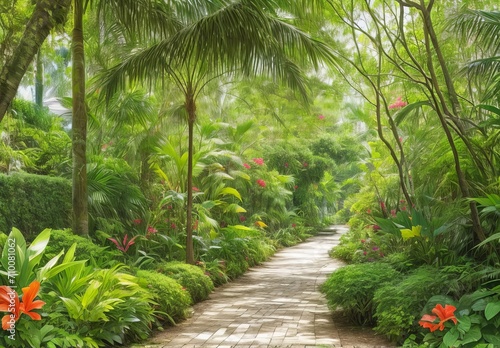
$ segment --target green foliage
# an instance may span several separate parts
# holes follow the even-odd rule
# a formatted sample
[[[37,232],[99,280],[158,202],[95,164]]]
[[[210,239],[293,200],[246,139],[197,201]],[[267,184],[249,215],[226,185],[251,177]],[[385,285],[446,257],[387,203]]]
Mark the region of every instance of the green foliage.
[[[76,244],[76,254],[78,260],[87,260],[94,264],[98,265],[102,267],[113,262],[119,254],[117,251],[94,244],[91,239],[73,234],[70,229],[64,230],[53,230],[51,233],[51,240],[46,249],[45,253],[45,257],[47,260],[55,256],[63,250],[67,250],[74,244]]]
[[[152,296],[137,284],[137,278],[122,272],[122,266],[116,266],[110,269],[96,270],[91,272],[89,278],[72,297],[60,297],[65,308],[68,322],[65,326],[70,327],[81,336],[91,338],[100,345],[122,343],[147,338],[151,330],[151,324],[154,320],[152,307],[153,303]]]
[[[13,117],[23,121],[32,126],[39,129],[47,131],[49,130],[52,123],[52,118],[55,116],[50,114],[48,108],[40,107],[34,103],[26,100],[20,99],[14,99],[12,103],[11,109],[11,113]]]
[[[184,287],[185,287],[191,296],[193,303],[196,303],[207,299],[209,295],[214,288],[214,285],[210,277],[204,274],[203,270],[196,266],[191,265],[178,262],[161,263],[157,267],[157,271],[176,280]]]
[[[418,330],[418,321],[420,317],[421,310],[428,300],[435,294],[451,294],[457,291],[458,287],[456,279],[458,275],[455,273],[449,273],[441,271],[435,267],[423,266],[406,276],[401,280],[387,284],[376,291],[374,297],[375,316],[377,319],[376,331],[386,336],[393,341],[402,342],[409,334]]]
[[[360,325],[373,324],[374,320],[373,316],[375,311],[376,304],[373,299],[376,291],[398,277],[398,272],[386,264],[380,263],[369,263],[367,264],[356,264],[343,267],[333,272],[324,284],[322,285],[321,290],[325,295],[329,306],[332,310],[339,308],[343,311],[349,320]]]
[[[186,318],[187,312],[191,302],[191,298],[188,292],[175,280],[168,276],[154,271],[138,270],[136,274],[139,280],[139,284],[150,293],[151,293],[156,304],[154,305],[155,311],[155,315],[161,320],[167,320],[172,324],[174,324],[178,321]]]
[[[14,225],[25,233],[28,239],[41,230],[48,228],[66,228],[70,226],[71,206],[71,181],[61,178],[42,176],[31,174],[15,173],[11,175],[0,174],[0,231],[8,232]]]
[[[213,283],[216,287],[226,283],[229,281],[229,277],[226,274],[224,270],[225,268],[222,262],[218,260],[213,260],[206,262],[198,262],[197,266],[203,267],[205,271],[205,274],[209,276]]]
[[[294,224],[290,227],[281,229],[275,232],[269,234],[272,239],[279,245],[277,246],[287,247],[295,245],[305,240],[312,235],[308,233],[311,229],[301,225]]]

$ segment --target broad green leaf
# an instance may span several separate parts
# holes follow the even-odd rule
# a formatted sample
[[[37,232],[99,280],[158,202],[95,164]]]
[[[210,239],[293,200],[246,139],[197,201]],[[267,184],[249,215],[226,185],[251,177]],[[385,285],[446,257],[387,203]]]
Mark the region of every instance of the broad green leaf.
[[[64,252],[62,249],[61,252],[46,263],[43,267],[39,269],[37,277],[40,281],[42,281],[46,279],[45,276],[48,271],[57,264],[58,261],[61,256],[62,256]]]
[[[81,299],[81,302],[82,308],[87,309],[90,304],[95,300],[99,292],[98,290],[102,283],[96,280],[92,280],[89,285],[87,289]]]
[[[481,330],[479,327],[480,326],[473,326],[464,336],[461,343],[464,345],[470,343],[479,341],[481,338],[482,337]]]
[[[497,315],[500,311],[500,302],[491,302],[487,304],[485,310],[485,318],[488,320],[490,320]]]
[[[459,337],[459,331],[454,328],[452,328],[445,334],[443,338],[443,342],[446,346],[451,347],[455,346],[455,344]]]

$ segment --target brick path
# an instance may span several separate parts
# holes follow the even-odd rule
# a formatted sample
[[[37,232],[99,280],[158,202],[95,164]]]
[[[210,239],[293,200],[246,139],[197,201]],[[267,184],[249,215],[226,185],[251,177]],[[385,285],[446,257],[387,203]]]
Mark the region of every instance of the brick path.
[[[279,251],[271,260],[258,267],[253,268],[240,278],[215,290],[208,300],[194,306],[194,313],[192,317],[176,326],[157,334],[145,347],[206,348],[252,348],[256,347],[288,348],[381,347],[385,342],[379,337],[374,337],[366,346],[366,340],[358,342],[354,339],[344,339],[339,333],[328,309],[324,298],[319,292],[319,286],[334,269],[343,266],[341,262],[329,258],[328,252],[338,241],[341,234],[324,232],[299,245]],[[338,232],[346,232],[342,227],[337,227]]]

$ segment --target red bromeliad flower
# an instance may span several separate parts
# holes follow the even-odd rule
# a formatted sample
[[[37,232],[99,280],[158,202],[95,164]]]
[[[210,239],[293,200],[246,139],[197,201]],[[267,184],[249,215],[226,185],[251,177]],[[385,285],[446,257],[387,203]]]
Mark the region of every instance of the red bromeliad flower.
[[[34,301],[34,300],[38,293],[41,284],[35,280],[27,287],[22,288],[23,295],[21,303],[19,300],[18,294],[8,286],[0,286],[0,311],[11,313],[6,315],[2,319],[2,329],[6,330],[10,329],[13,323],[12,320],[14,320],[14,323],[19,319],[22,313],[27,315],[34,320],[41,320],[41,315],[38,313],[32,311],[36,309],[41,309],[45,302],[38,300]]]
[[[452,305],[447,305],[446,304],[444,308],[441,304],[437,304],[435,308],[432,309],[432,313],[436,314],[438,316],[430,315],[426,314],[422,316],[421,320],[419,321],[419,325],[425,328],[429,328],[432,333],[438,329],[443,332],[444,328],[444,323],[450,320],[457,324],[457,320],[454,314],[456,307]],[[438,318],[440,322],[436,323],[436,321]]]
[[[256,181],[258,185],[264,188],[265,186],[266,188],[266,184],[264,180],[263,179],[259,179]]]
[[[242,165],[247,169],[251,169],[251,166],[249,164],[245,163]]]
[[[147,230],[147,234],[153,234],[158,232],[157,229],[152,226],[148,226]]]
[[[118,241],[117,239],[113,238],[108,238],[108,240],[109,240],[115,244],[118,250],[123,251],[121,252],[126,253],[130,247],[134,244],[135,244],[135,239],[139,236],[136,236],[132,238],[129,240],[128,238],[128,234],[126,234],[123,239],[123,241]]]

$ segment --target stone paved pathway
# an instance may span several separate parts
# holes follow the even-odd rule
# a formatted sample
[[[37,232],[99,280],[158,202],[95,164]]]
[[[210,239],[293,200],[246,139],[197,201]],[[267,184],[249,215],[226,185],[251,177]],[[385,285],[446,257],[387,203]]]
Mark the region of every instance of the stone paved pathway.
[[[329,258],[328,252],[338,241],[343,229],[337,226],[338,233],[324,232],[299,245],[279,251],[271,260],[258,267],[253,268],[240,278],[215,290],[208,300],[194,306],[194,313],[191,318],[156,335],[145,347],[206,348],[252,348],[257,347],[295,348],[382,347],[386,342],[380,337],[374,335],[370,342],[345,339],[339,333],[328,309],[324,298],[319,292],[319,286],[334,269],[343,266],[341,262]]]

